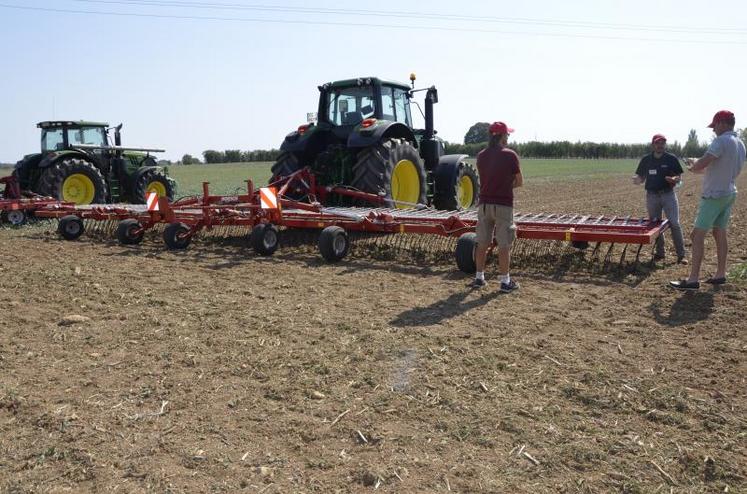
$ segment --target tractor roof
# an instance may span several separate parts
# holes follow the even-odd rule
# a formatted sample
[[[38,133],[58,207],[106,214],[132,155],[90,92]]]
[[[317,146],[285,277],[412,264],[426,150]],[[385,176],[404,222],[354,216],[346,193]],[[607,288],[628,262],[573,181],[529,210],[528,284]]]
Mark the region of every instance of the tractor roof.
[[[73,127],[108,127],[110,124],[103,122],[81,121],[44,121],[37,124],[38,128],[50,128]]]
[[[366,85],[381,84],[399,87],[406,90],[410,90],[410,85],[402,82],[380,79],[376,77],[360,77],[362,78],[349,79],[336,81],[326,84],[325,86],[336,88],[341,87],[347,87],[359,85]]]

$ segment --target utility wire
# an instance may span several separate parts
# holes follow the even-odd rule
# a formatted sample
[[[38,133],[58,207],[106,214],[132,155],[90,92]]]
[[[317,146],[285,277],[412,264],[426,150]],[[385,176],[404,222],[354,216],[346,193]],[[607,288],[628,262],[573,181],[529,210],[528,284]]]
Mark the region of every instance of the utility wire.
[[[72,0],[76,2],[102,4],[110,4],[134,6],[180,7],[199,9],[249,11],[285,12],[322,15],[334,14],[339,15],[387,17],[489,23],[521,24],[532,25],[575,28],[656,32],[728,35],[747,35],[747,28],[718,28],[678,26],[646,25],[604,23],[585,21],[575,21],[483,16],[471,16],[455,14],[443,14],[426,12],[398,11],[355,10],[334,8],[273,6],[257,4],[237,4],[206,2],[195,2],[171,0]]]
[[[575,39],[599,39],[615,41],[631,41],[700,44],[729,45],[747,45],[747,41],[741,41],[650,38],[580,34],[520,31],[512,31],[493,29],[440,26],[362,23],[326,21],[252,18],[226,17],[144,13],[78,10],[26,6],[0,3],[0,8],[57,13],[63,13],[83,15],[96,15],[122,17],[193,20],[223,21],[232,22],[245,22],[265,24],[320,25],[342,27],[423,30],[472,33],[555,37]]]

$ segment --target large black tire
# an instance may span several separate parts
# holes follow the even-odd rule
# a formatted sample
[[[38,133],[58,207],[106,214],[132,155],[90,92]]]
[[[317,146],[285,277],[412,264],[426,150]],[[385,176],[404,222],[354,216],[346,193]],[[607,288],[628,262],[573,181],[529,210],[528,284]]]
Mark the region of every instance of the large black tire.
[[[353,168],[353,178],[351,186],[361,191],[379,195],[383,198],[386,206],[408,208],[416,204],[426,204],[426,175],[422,160],[413,144],[403,139],[391,138],[364,149],[358,154],[357,161]],[[399,180],[402,171],[407,180]],[[395,173],[398,166],[404,167]]]
[[[464,162],[459,162],[459,170],[455,182],[441,183],[439,179],[444,180],[447,177],[438,177],[435,185],[436,191],[433,200],[433,205],[436,209],[443,210],[457,210],[468,209],[473,206],[476,205],[479,193],[479,180],[477,172],[471,164]]]
[[[458,239],[455,252],[456,262],[459,269],[466,274],[473,274],[476,272],[475,251],[477,245],[476,234],[472,232],[468,232],[461,235]]]
[[[84,227],[82,219],[75,215],[67,215],[60,218],[58,225],[58,233],[67,240],[77,240],[84,232]]]
[[[130,197],[131,202],[135,204],[145,204],[147,200],[147,196],[150,191],[157,191],[160,197],[166,196],[169,201],[173,201],[175,192],[174,181],[161,170],[157,169],[153,169],[145,172],[138,178],[133,187]]]
[[[279,245],[279,233],[277,227],[269,223],[265,224],[260,223],[253,228],[250,237],[250,242],[255,252],[260,255],[267,256],[271,256],[277,249]]]
[[[12,175],[15,179],[21,191],[25,191],[29,190],[37,193],[37,184],[32,183],[31,175],[33,169],[39,160],[38,155],[34,155],[31,157],[25,158],[17,162],[12,173]]]
[[[93,164],[78,158],[66,158],[48,167],[43,173],[37,187],[39,193],[60,200],[74,203],[80,205],[106,203],[107,195],[107,184],[102,174]]]
[[[323,229],[318,240],[318,247],[323,258],[329,262],[336,262],[342,260],[347,254],[349,250],[350,244],[349,238],[346,231],[342,228],[338,226],[330,226]]]
[[[301,169],[301,164],[297,155],[290,152],[282,152],[279,156],[277,160],[271,168],[271,175],[270,184],[282,178],[290,175]],[[286,197],[298,200],[302,198],[309,192],[298,188],[298,183],[294,182],[288,190],[286,194]]]
[[[121,221],[118,225],[116,233],[119,242],[124,245],[135,245],[140,243],[144,236],[144,231],[139,221],[133,218],[129,218]]]
[[[164,228],[163,238],[166,245],[169,249],[178,250],[187,248],[191,241],[193,235],[189,235],[190,227],[184,223],[178,222],[171,223]]]

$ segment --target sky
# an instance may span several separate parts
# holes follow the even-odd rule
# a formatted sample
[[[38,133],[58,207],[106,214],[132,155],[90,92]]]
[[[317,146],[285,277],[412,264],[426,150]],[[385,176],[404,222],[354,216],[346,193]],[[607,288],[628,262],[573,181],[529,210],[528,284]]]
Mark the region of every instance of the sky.
[[[434,120],[440,137],[459,143],[474,122],[504,121],[516,129],[513,139],[518,142],[563,140],[632,143],[648,142],[655,132],[682,143],[693,128],[703,142],[713,137],[706,125],[717,110],[728,109],[736,113],[737,127],[747,127],[747,1],[727,0],[715,3],[688,0],[472,1],[359,1],[293,0],[0,0],[0,162],[13,162],[40,148],[37,122],[56,119],[91,120],[123,124],[123,145],[165,148],[162,158],[178,161],[185,153],[200,157],[205,149],[278,149],[285,135],[305,122],[307,113],[317,111],[318,85],[335,80],[371,76],[407,82],[410,72],[417,73],[416,87],[436,86],[440,92]]]

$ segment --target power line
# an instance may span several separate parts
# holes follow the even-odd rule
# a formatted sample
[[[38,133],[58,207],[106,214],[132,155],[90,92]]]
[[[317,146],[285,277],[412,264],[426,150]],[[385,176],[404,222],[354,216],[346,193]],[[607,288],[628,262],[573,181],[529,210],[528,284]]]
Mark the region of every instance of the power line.
[[[0,4],[0,8],[57,13],[64,13],[82,15],[94,15],[144,18],[238,22],[299,25],[320,25],[342,27],[395,29],[458,32],[472,33],[554,37],[576,39],[600,39],[614,41],[631,41],[700,44],[729,45],[747,45],[747,41],[703,40],[652,38],[582,34],[500,30],[494,29],[415,25],[362,23],[303,20],[202,16],[146,13],[99,11],[48,8],[6,4]]]
[[[680,33],[690,33],[724,35],[747,35],[747,29],[741,28],[718,28],[678,26],[646,25],[605,23],[586,21],[577,21],[542,19],[478,16],[409,11],[382,11],[355,9],[357,10],[335,8],[272,6],[257,4],[238,4],[207,2],[194,2],[175,0],[71,0],[76,2],[135,6],[180,7],[200,9],[246,11],[283,12],[323,15],[333,14],[338,15],[387,17],[471,22],[488,23],[520,24],[559,27],[594,29]]]

